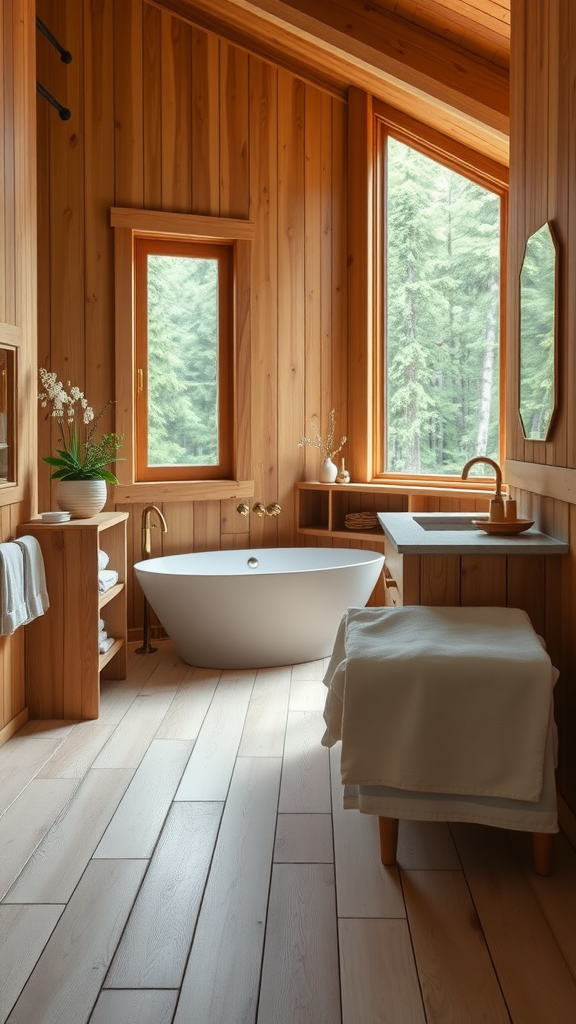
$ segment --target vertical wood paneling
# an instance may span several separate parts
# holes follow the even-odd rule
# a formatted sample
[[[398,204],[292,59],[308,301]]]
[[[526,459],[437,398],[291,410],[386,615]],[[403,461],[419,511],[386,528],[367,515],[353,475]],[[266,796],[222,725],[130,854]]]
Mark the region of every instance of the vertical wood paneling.
[[[15,237],[15,155],[14,151],[16,128],[14,104],[14,39],[13,4],[5,4],[3,10],[4,31],[3,36],[3,86],[2,93],[4,122],[3,205],[3,226],[5,261],[2,276],[4,280],[4,308],[1,318],[5,323],[16,324],[15,293],[16,284]]]
[[[322,408],[321,377],[321,322],[322,306],[321,283],[322,275],[320,266],[322,229],[321,224],[322,209],[321,204],[322,114],[321,96],[317,90],[307,85],[305,89],[304,160],[305,231],[304,244],[304,284],[305,298],[304,313],[305,333],[304,346],[305,385],[303,433],[310,436],[309,423],[313,416],[318,419],[320,435],[326,436],[329,409]],[[303,449],[306,479],[317,479],[321,455],[317,449],[306,447]]]
[[[144,3],[142,12],[143,50],[143,78],[142,91],[144,108],[143,129],[144,163],[144,208],[159,211],[162,207],[162,13],[157,7]]]
[[[278,450],[279,500],[283,508],[279,530],[279,543],[289,543],[293,535],[294,523],[293,481],[302,477],[303,457],[297,445],[303,429],[305,416],[304,403],[305,350],[304,255],[304,154],[305,90],[303,83],[284,71],[278,72],[278,280],[282,285],[278,292]]]
[[[107,71],[113,44],[113,13],[112,0],[84,0],[84,43],[85,65],[84,85],[85,161],[85,300],[86,304],[85,345],[86,379],[89,383],[89,401],[96,413],[114,399],[114,315],[113,292],[113,242],[109,225],[109,210],[114,201],[114,111],[113,82]],[[111,405],[100,421],[103,431],[114,430],[114,409]]]
[[[83,106],[84,100],[83,61],[73,61],[67,65],[51,60],[48,87],[72,112],[69,120],[61,122],[53,110],[50,131],[50,213],[52,229],[50,243],[52,308],[50,367],[66,385],[68,380],[85,391],[85,224],[84,211],[85,195],[84,128]],[[49,11],[51,31],[71,53],[81,54],[83,49],[83,4],[52,4]],[[59,430],[53,419],[49,452],[58,448]]]
[[[219,114],[220,132],[220,215],[226,217],[247,217],[249,210],[249,186],[248,117],[249,101],[248,74],[248,55],[222,40],[220,46],[220,110]]]
[[[332,306],[331,341],[331,363],[332,401],[339,414],[341,424],[346,426],[346,433],[349,433],[348,409],[347,368],[347,291],[346,287],[347,269],[347,242],[346,209],[347,183],[347,106],[333,98],[332,105],[331,193],[330,197],[331,207],[332,271],[331,284]],[[349,445],[343,455],[348,459]]]
[[[252,247],[251,277],[252,287],[252,383],[252,469],[255,487],[255,497],[266,505],[277,500],[278,492],[278,320],[277,297],[278,275],[277,237],[278,189],[277,116],[277,72],[269,65],[251,56],[250,61],[250,217],[255,225],[255,238]],[[249,526],[253,546],[273,546],[277,543],[278,529],[277,517],[252,517]]]
[[[0,322],[13,326],[9,336],[17,347],[18,395],[17,417],[18,433],[17,488],[4,487],[0,493],[0,539],[4,542],[14,539],[17,526],[37,510],[36,353],[37,348],[36,187],[36,127],[35,8],[26,0],[3,0],[0,10]],[[12,635],[1,637],[0,656],[0,734],[3,742],[26,721],[23,645],[24,632],[21,628]]]
[[[198,29],[193,29],[192,46],[192,126],[193,194],[192,213],[217,216],[219,209],[219,177],[220,143],[218,111],[219,107],[219,39]]]
[[[142,99],[142,21],[143,5],[142,0],[114,0],[114,51],[113,55],[115,118],[115,206],[142,207],[144,197],[143,174],[143,115],[144,111]],[[71,0],[64,0],[69,5]]]
[[[162,209],[177,212],[189,212],[191,207],[192,188],[191,113],[192,77],[191,73],[192,31],[190,27],[166,12],[162,12],[161,27],[162,49],[162,143],[161,147],[162,167]]]

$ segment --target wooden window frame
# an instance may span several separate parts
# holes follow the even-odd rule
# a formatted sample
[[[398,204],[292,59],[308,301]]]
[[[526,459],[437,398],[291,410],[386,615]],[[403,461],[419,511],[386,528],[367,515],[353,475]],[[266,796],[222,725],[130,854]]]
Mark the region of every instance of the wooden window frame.
[[[232,295],[233,273],[232,269],[233,249],[227,242],[218,244],[179,239],[159,239],[154,235],[141,235],[134,238],[135,298],[135,349],[137,369],[137,384],[135,398],[136,475],[138,481],[191,480],[226,479],[231,475],[233,446],[231,408],[232,402],[233,351],[232,342]],[[219,459],[216,465],[186,465],[150,466],[148,460],[149,448],[148,417],[148,291],[147,258],[150,254],[210,259],[218,262],[218,423]]]
[[[348,204],[349,231],[348,276],[349,342],[348,353],[349,399],[348,434],[356,440],[348,460],[352,477],[356,482],[391,483],[453,487],[456,479],[463,490],[492,489],[493,481],[475,477],[467,482],[450,475],[421,475],[395,474],[382,471],[384,438],[384,309],[384,161],[383,138],[390,135],[499,195],[501,202],[500,262],[501,274],[500,301],[500,443],[499,460],[501,464],[505,450],[505,386],[508,190],[508,168],[357,89],[351,88],[349,96]]]
[[[250,221],[120,208],[111,208],[111,224],[114,229],[115,273],[116,430],[123,435],[123,454],[126,458],[115,465],[119,483],[114,488],[114,502],[124,503],[194,499],[199,500],[224,499],[230,497],[249,497],[254,493],[251,476],[250,315],[250,278],[251,242],[254,237],[254,225]],[[139,479],[137,455],[137,368],[135,240],[141,237],[178,243],[205,243],[227,247],[230,253],[232,279],[229,340],[229,389],[227,403],[230,439],[228,465],[215,472],[189,473],[182,479],[176,472],[168,474],[169,479]]]

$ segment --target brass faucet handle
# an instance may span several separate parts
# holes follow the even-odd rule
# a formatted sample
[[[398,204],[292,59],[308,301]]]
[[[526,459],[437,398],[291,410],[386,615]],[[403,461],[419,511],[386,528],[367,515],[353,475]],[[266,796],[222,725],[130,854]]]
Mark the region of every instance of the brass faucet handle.
[[[236,509],[237,513],[245,517],[249,515],[250,510],[248,504],[244,503],[238,505]]]
[[[268,516],[276,516],[280,514],[281,510],[281,506],[277,503],[272,503],[267,506],[265,511]]]

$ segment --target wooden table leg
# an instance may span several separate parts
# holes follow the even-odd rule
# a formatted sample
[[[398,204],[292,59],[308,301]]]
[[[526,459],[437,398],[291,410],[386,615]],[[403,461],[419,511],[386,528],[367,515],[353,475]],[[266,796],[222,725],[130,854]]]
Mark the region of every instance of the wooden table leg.
[[[396,864],[397,854],[397,847],[399,819],[379,816],[380,851],[382,864],[386,866],[391,866]]]
[[[551,873],[552,861],[552,851],[553,833],[540,833],[532,832],[533,854],[534,870],[539,875],[546,876]]]

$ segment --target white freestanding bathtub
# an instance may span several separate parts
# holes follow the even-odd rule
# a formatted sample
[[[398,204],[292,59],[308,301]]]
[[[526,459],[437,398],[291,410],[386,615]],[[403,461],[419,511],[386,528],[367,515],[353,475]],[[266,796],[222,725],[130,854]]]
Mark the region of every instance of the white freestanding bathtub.
[[[314,660],[330,655],[340,620],[346,608],[365,606],[382,569],[384,558],[380,553],[357,549],[331,548],[271,548],[267,549],[204,552],[158,557],[135,564],[137,578],[150,604],[185,662],[196,666],[220,668],[253,668],[291,664]]]

